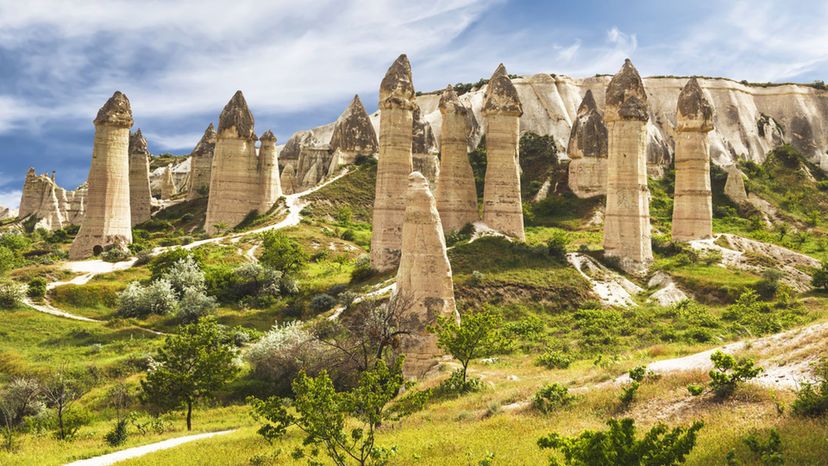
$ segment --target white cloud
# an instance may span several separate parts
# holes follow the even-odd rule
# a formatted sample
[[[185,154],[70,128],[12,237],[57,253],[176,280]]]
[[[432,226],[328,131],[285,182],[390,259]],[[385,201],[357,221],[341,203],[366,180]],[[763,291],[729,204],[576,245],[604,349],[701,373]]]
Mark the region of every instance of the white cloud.
[[[171,150],[192,149],[196,145],[203,135],[203,132],[198,133],[192,132],[176,134],[162,134],[154,132],[146,132],[144,135],[151,144],[156,148],[163,150]]]
[[[11,191],[0,191],[0,207],[4,207],[13,209],[17,209],[22,195],[22,191],[18,190],[13,190]]]

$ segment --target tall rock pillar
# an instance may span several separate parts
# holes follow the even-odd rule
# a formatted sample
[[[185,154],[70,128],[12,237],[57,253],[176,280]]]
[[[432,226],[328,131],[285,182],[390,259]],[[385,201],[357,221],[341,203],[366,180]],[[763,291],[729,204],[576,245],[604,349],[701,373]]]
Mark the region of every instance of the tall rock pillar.
[[[193,150],[190,155],[190,174],[188,182],[188,194],[187,199],[191,200],[206,197],[209,191],[212,164],[216,141],[216,132],[212,122],[211,122],[202,137]]]
[[[517,91],[508,76],[505,68],[501,63],[491,77],[484,97],[483,112],[486,118],[487,167],[484,186],[483,220],[489,227],[507,235],[521,240],[525,239],[521,196],[519,156],[518,152],[520,119],[523,112]]]
[[[84,219],[69,251],[69,259],[81,259],[99,254],[109,247],[125,248],[132,240],[129,177],[129,149],[130,129],[133,123],[132,113],[129,101],[125,95],[117,90],[99,111],[95,120],[95,132],[92,159],[88,179],[88,191]]]
[[[598,111],[592,92],[588,89],[578,109],[576,118],[573,123],[567,151],[571,161],[568,168],[568,185],[571,191],[580,198],[587,198],[606,194],[608,143],[608,132],[602,116]]]
[[[437,209],[439,213],[444,231],[448,233],[462,229],[466,224],[473,223],[479,219],[475,181],[468,155],[468,111],[460,102],[452,87],[448,86],[441,96],[439,107],[442,117],[440,140],[441,161],[435,196]]]
[[[177,194],[177,188],[174,177],[173,173],[172,164],[168,164],[165,168],[161,181],[161,199],[170,199]]]
[[[254,132],[254,118],[241,91],[237,91],[225,107],[220,116],[213,160],[207,210],[204,229],[209,234],[217,233],[217,225],[228,229],[237,226],[250,212],[259,208],[257,162],[255,143],[257,138]]]
[[[392,270],[398,265],[402,240],[402,226],[406,208],[405,194],[408,176],[412,171],[412,155],[414,92],[410,65],[408,57],[404,54],[399,56],[389,69],[381,83],[379,95],[380,120],[379,153],[372,226],[371,257],[372,267],[380,271]]]
[[[604,241],[605,254],[610,257],[618,257],[622,268],[631,273],[644,273],[652,261],[651,234],[649,207],[649,195],[647,174],[646,145],[647,140],[646,125],[648,119],[647,98],[642,80],[631,62],[628,58],[621,69],[611,80],[606,91],[605,119],[608,129],[608,157],[607,200],[605,216]]]
[[[695,78],[691,78],[680,93],[677,106],[677,132],[675,138],[675,185],[674,206],[672,222],[672,237],[674,241],[688,241],[712,237],[712,198],[710,182],[710,157],[707,133],[713,129],[713,109]]]
[[[149,177],[149,158],[150,154],[146,140],[143,136],[139,128],[135,133],[130,133],[129,148],[129,181],[131,220],[132,227],[150,220],[151,216],[151,191]]]
[[[437,345],[437,337],[427,329],[439,316],[457,316],[450,263],[447,256],[444,234],[440,218],[426,178],[417,171],[408,175],[408,187],[405,199],[407,205],[404,218],[400,259],[392,305],[400,306],[403,311],[403,320],[413,324],[413,334],[404,337],[401,343],[401,349],[406,356],[403,371],[407,378],[422,376],[435,362],[435,357],[441,353]]]
[[[282,194],[279,170],[276,151],[276,143],[277,139],[271,130],[267,130],[260,138],[261,145],[259,150],[258,161],[260,200],[258,210],[260,214],[267,213]]]

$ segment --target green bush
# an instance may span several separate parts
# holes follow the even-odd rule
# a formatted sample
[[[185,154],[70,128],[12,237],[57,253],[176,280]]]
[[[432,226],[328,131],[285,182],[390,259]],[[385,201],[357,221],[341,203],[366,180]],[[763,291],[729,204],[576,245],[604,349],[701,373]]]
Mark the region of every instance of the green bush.
[[[152,273],[152,280],[156,280],[162,278],[177,262],[191,258],[199,265],[203,267],[202,259],[197,255],[188,250],[181,248],[174,248],[158,255],[153,258],[150,263],[149,268]]]
[[[157,314],[161,315],[175,313],[178,308],[178,298],[172,286],[169,281],[162,279],[153,281],[149,286],[143,286],[136,282],[131,282],[119,295],[119,301],[118,314],[125,317],[145,317],[151,314]]]
[[[122,284],[109,282],[97,283],[93,281],[85,285],[65,285],[54,288],[50,291],[50,295],[56,302],[66,304],[80,308],[96,308],[101,307],[114,308],[118,306],[118,296],[123,288]]]
[[[571,357],[564,353],[559,351],[547,351],[537,358],[536,363],[542,366],[544,366],[550,369],[565,369],[569,367],[573,361]]]
[[[550,239],[548,240],[547,245],[548,254],[552,257],[559,261],[564,262],[566,261],[567,248],[570,242],[567,233],[562,231],[556,231]]]
[[[535,395],[533,399],[533,406],[542,413],[547,414],[561,407],[567,405],[576,398],[568,393],[568,388],[557,383],[544,385]]]
[[[260,258],[260,263],[265,267],[288,274],[299,272],[308,263],[308,257],[298,242],[279,231],[268,231],[262,235],[262,246],[263,252]]]
[[[127,419],[121,419],[117,421],[117,422],[112,431],[108,432],[105,437],[107,444],[113,447],[119,446],[126,442],[128,437],[127,426]]]
[[[761,461],[764,466],[780,466],[784,464],[784,458],[782,452],[782,443],[777,429],[771,429],[767,440],[761,438],[758,432],[753,432],[744,439],[744,442],[755,456]]]
[[[101,259],[107,262],[113,262],[111,263],[119,262],[127,260],[130,256],[128,251],[119,247],[112,247],[104,251],[101,255]]]
[[[311,298],[310,307],[314,312],[319,313],[324,312],[331,309],[337,302],[335,298],[327,294],[323,293],[315,295],[312,299]]]
[[[20,285],[14,282],[0,282],[0,308],[9,309],[19,306],[24,298],[24,290]]]
[[[646,366],[638,366],[627,372],[632,382],[622,388],[622,392],[619,398],[623,406],[628,406],[634,399],[637,392],[647,373]]]
[[[717,351],[711,355],[711,360],[714,364],[714,368],[708,372],[711,380],[710,385],[714,392],[720,397],[726,397],[731,395],[739,385],[745,381],[750,380],[758,376],[764,369],[756,366],[753,360],[745,358],[736,359],[731,355],[721,351]]]
[[[355,266],[351,274],[351,283],[356,283],[364,281],[372,277],[378,273],[371,265],[370,256],[366,255],[359,256],[355,262]]]
[[[797,416],[816,417],[828,414],[828,358],[823,358],[814,365],[814,373],[816,380],[814,383],[803,383],[801,387],[798,391],[796,400],[792,403],[792,410]]]
[[[559,462],[556,458],[550,458],[550,465],[591,466],[605,465],[622,466],[670,466],[684,463],[687,456],[695,446],[698,432],[703,426],[703,422],[695,422],[689,427],[676,427],[672,429],[663,424],[657,424],[640,439],[636,439],[636,429],[634,420],[627,418],[622,420],[610,419],[608,423],[609,431],[585,431],[576,436],[566,437],[553,433],[538,440],[539,448],[560,450],[564,457],[564,463]]]
[[[47,289],[47,283],[45,279],[41,277],[36,277],[29,281],[28,286],[27,294],[30,298],[37,299],[43,298],[45,296]]]
[[[686,386],[688,391],[692,396],[700,396],[704,391],[704,385],[700,384],[690,384]]]
[[[822,262],[821,267],[813,272],[811,283],[813,287],[818,289],[824,291],[828,290],[828,262]]]
[[[451,372],[448,378],[440,383],[437,391],[446,394],[464,394],[479,391],[483,389],[483,383],[479,378],[473,377],[466,377],[462,369],[458,369]]]

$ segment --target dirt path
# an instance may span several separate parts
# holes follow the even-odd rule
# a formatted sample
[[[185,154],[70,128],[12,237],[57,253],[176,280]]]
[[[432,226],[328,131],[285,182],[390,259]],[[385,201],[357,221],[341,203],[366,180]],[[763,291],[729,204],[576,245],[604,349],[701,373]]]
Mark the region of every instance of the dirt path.
[[[108,454],[69,463],[64,466],[108,466],[123,461],[159,451],[176,447],[183,444],[195,441],[236,432],[236,429],[222,431],[190,435],[166,440],[146,445],[126,449]]]

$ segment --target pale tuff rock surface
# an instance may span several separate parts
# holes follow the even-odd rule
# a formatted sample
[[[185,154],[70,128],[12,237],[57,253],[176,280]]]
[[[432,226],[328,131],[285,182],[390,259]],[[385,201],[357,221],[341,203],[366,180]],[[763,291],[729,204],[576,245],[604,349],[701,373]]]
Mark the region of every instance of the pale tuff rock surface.
[[[161,180],[161,199],[167,200],[170,199],[176,195],[178,191],[175,181],[173,173],[173,168],[172,164],[168,164],[165,169],[163,176]]]
[[[647,185],[647,171],[646,148],[647,97],[640,76],[630,61],[626,60],[622,68],[613,78],[607,88],[605,119],[608,129],[608,162],[607,195],[604,229],[604,247],[606,256],[619,258],[621,267],[631,273],[644,273],[653,259],[651,244],[651,231],[649,209],[649,191]]]
[[[740,204],[748,201],[748,197],[744,181],[745,174],[734,164],[730,164],[726,169],[728,175],[724,189],[724,194],[736,204]]]
[[[459,230],[467,224],[474,223],[479,219],[476,188],[473,172],[468,157],[468,146],[467,142],[468,126],[467,110],[460,102],[452,87],[448,86],[442,94],[440,102],[440,110],[442,114],[442,124],[440,141],[441,153],[440,169],[435,196],[435,200],[444,231],[448,233]]]
[[[300,191],[296,190],[295,179],[295,170],[292,164],[288,164],[283,168],[280,178],[280,182],[282,193],[286,195],[293,194]]]
[[[525,239],[520,184],[520,170],[518,158],[519,128],[519,119],[522,112],[521,104],[517,93],[501,63],[488,83],[483,110],[486,120],[487,164],[484,188],[483,222],[491,228],[521,240]]]
[[[401,349],[405,354],[404,373],[407,378],[420,377],[435,364],[435,358],[441,354],[437,344],[436,336],[426,329],[440,316],[453,316],[457,318],[451,270],[447,255],[443,229],[436,205],[425,177],[418,172],[413,172],[408,177],[408,186],[405,198],[407,203],[402,230],[402,246],[393,299],[400,299],[406,306],[404,321],[413,322],[414,334],[403,339]]]
[[[188,181],[188,199],[190,200],[205,197],[209,191],[212,164],[216,141],[216,132],[212,122],[210,123],[200,140],[194,148],[190,155],[190,173]]]
[[[601,114],[598,110],[592,91],[588,89],[578,109],[577,116],[572,125],[567,151],[571,161],[568,168],[568,186],[575,195],[582,198],[587,198],[606,194],[608,143],[608,131]]]
[[[132,240],[129,177],[129,150],[130,128],[133,122],[131,109],[127,97],[120,92],[116,92],[100,110],[95,120],[95,131],[93,151],[88,180],[88,191],[86,203],[86,211],[78,233],[73,242],[69,252],[70,259],[81,259],[99,254],[109,247],[125,248]]]
[[[435,190],[437,180],[439,173],[439,159],[437,155],[438,150],[433,132],[429,123],[422,119],[419,108],[415,107],[413,115],[412,156],[412,161],[413,169],[420,172],[429,181],[430,189]]]
[[[205,225],[205,231],[211,234],[216,233],[216,226],[231,228],[239,224],[250,212],[259,208],[259,178],[257,170],[258,163],[255,144],[257,138],[254,132],[254,120],[241,91],[237,91],[225,107],[220,115],[213,161]]]
[[[380,117],[379,154],[373,214],[373,230],[371,246],[371,266],[380,271],[391,270],[398,266],[402,239],[402,226],[406,208],[405,194],[408,176],[412,171],[413,113],[415,107],[410,62],[405,54],[398,57],[381,82],[379,97]]]
[[[135,133],[130,133],[129,150],[129,185],[130,199],[131,221],[132,227],[150,220],[151,216],[151,193],[149,177],[149,160],[150,154],[146,140],[143,136],[139,128]]]
[[[321,182],[328,174],[332,164],[333,156],[330,146],[321,144],[317,145],[307,144],[301,147],[299,158],[296,164],[296,171],[294,184],[297,192],[303,191],[312,188]]]
[[[272,131],[268,130],[260,137],[260,147],[258,157],[259,164],[258,169],[260,176],[260,187],[261,193],[258,211],[262,213],[268,212],[277,200],[282,194],[276,147],[276,138]]]
[[[37,175],[34,168],[30,168],[25,179],[19,209],[19,218],[24,219],[31,217],[38,219],[35,227],[44,228],[51,231],[59,229],[69,224],[66,217],[65,192],[55,184],[54,178],[45,174]],[[62,193],[65,205],[61,206],[59,197]]]
[[[691,78],[680,93],[677,106],[677,133],[675,137],[675,189],[672,225],[672,237],[674,241],[688,241],[712,237],[712,196],[710,182],[710,160],[707,133],[713,129],[713,110],[696,79]]]
[[[329,144],[336,160],[338,166],[353,163],[358,155],[370,156],[376,154],[378,150],[377,136],[371,121],[358,95],[355,95],[350,104],[335,122]]]
[[[7,219],[16,217],[18,215],[11,209],[6,207],[0,206],[0,220],[5,220]]]

